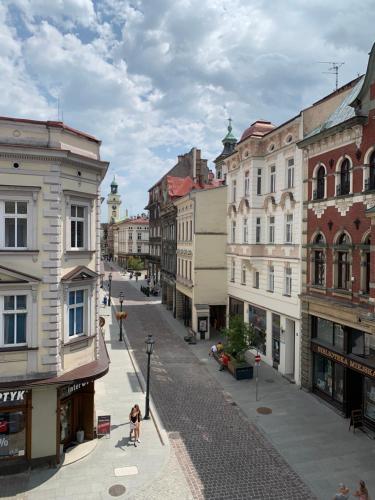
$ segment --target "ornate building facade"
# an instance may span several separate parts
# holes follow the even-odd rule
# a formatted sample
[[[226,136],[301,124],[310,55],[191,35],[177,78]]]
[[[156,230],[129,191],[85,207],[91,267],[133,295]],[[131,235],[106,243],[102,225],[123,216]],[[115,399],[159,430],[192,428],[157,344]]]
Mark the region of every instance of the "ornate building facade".
[[[136,257],[142,260],[145,269],[148,268],[149,244],[149,219],[144,215],[140,215],[125,219],[115,224],[113,229],[114,239],[114,260],[120,264],[123,268],[128,268],[128,262],[130,257]]]

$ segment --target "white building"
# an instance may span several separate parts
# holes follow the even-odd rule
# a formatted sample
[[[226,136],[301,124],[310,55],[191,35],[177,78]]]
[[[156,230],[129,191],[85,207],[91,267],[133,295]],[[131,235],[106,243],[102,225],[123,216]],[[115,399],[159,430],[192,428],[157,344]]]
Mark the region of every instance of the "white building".
[[[245,130],[233,153],[225,158],[222,167],[222,175],[226,177],[228,187],[227,196],[227,226],[228,306],[229,314],[241,314],[249,322],[266,333],[266,342],[262,348],[264,360],[294,381],[300,384],[300,341],[301,313],[299,296],[301,289],[301,232],[302,210],[302,154],[295,144],[302,136],[301,120],[299,116],[276,128],[270,122],[258,121]]]
[[[100,215],[100,185],[109,164],[100,159],[100,140],[60,123],[0,117],[0,124],[0,414],[1,433],[0,448],[0,468],[9,467],[13,470],[42,462],[59,463],[61,450],[76,440],[76,431],[83,430],[85,439],[94,439],[94,380],[108,372],[108,358],[102,337],[99,333]]]
[[[121,265],[126,268],[128,267],[128,261],[129,257],[137,257],[142,260],[146,268],[148,263],[149,249],[149,219],[144,215],[128,218],[115,224],[113,228],[114,244],[114,259]]]

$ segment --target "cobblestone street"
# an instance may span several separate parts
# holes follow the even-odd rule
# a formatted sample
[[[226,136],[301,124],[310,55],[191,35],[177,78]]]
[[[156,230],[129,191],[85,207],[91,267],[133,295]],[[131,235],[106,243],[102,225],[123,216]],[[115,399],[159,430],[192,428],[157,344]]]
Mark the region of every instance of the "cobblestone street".
[[[161,314],[160,306],[149,301],[129,283],[116,280],[115,275],[112,284],[112,294],[115,298],[121,290],[125,293],[126,309],[129,314],[126,324],[126,332],[143,375],[146,376],[146,362],[144,338],[151,333],[156,341],[155,352],[152,357],[151,382],[151,395],[163,424],[168,433],[180,465],[186,476],[195,498],[216,499],[273,499],[284,500],[315,498],[297,475],[256,427],[245,418],[230,398],[224,392],[179,336],[174,333]]]

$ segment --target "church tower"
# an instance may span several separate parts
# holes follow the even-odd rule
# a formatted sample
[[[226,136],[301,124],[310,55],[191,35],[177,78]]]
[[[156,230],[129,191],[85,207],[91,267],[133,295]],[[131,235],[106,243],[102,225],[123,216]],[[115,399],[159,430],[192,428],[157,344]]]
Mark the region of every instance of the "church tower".
[[[118,221],[120,217],[120,211],[121,199],[118,193],[118,185],[114,176],[111,186],[111,191],[108,196],[107,202],[108,206],[108,223],[110,224],[114,223]]]
[[[230,117],[228,120],[229,124],[227,129],[227,133],[222,142],[223,146],[224,146],[223,150],[219,156],[214,160],[216,171],[216,179],[225,179],[226,175],[226,172],[223,172],[223,163],[225,158],[234,152],[235,147],[237,143],[237,140],[232,133],[232,120]]]

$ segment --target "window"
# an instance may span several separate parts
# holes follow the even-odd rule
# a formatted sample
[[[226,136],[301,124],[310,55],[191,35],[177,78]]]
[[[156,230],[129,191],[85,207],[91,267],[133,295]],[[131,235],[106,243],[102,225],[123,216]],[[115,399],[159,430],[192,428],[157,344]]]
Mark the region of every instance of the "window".
[[[256,234],[255,241],[256,243],[260,243],[261,241],[261,219],[262,218],[258,217],[256,219]]]
[[[287,160],[287,188],[293,188],[294,186],[294,159],[292,158]]]
[[[338,241],[337,263],[337,288],[346,290],[350,290],[350,270],[349,253],[347,247],[349,240],[346,234],[344,232],[340,237]]]
[[[26,332],[27,328],[27,295],[5,295],[2,299],[3,312],[2,317],[3,322],[1,345],[6,347],[10,346],[25,345],[27,336]]]
[[[285,236],[285,242],[288,243],[292,243],[293,239],[293,215],[291,214],[287,214],[286,217]]]
[[[374,150],[370,157],[369,162],[369,173],[367,189],[370,190],[374,190],[375,188],[375,152]]]
[[[8,457],[12,458],[23,456],[25,456],[26,444],[26,412],[18,408],[14,408],[10,411],[0,410],[0,441],[1,445],[0,452],[0,459],[8,458]],[[10,393],[7,401],[11,399]],[[14,402],[9,404],[13,406]],[[18,391],[19,394],[22,391]]]
[[[27,248],[27,223],[28,203],[24,201],[4,201],[4,223],[5,227],[4,234],[4,248]]]
[[[371,242],[371,236],[369,235],[366,239],[364,243],[364,248],[362,254],[362,267],[363,271],[362,286],[362,290],[364,294],[369,294],[370,290],[370,280],[371,258],[370,248]]]
[[[141,232],[137,232],[137,240],[142,240],[142,233]]]
[[[255,288],[259,288],[259,273],[258,271],[254,271],[253,278],[253,287]]]
[[[236,221],[232,221],[231,232],[231,242],[234,243],[235,243],[236,239]]]
[[[344,348],[344,329],[341,325],[319,317],[311,316],[312,326],[312,337],[317,340],[325,344],[337,347],[338,349],[343,350]]]
[[[269,219],[269,243],[274,243],[275,241],[275,218],[274,216],[270,216]]]
[[[317,179],[316,186],[317,186],[314,199],[323,199],[325,196],[325,167],[321,164],[317,172]]]
[[[268,269],[268,291],[270,292],[274,292],[274,266],[270,265]]]
[[[271,166],[270,169],[270,192],[273,193],[276,191],[276,168],[275,166]]]
[[[241,283],[244,285],[246,285],[246,266],[244,265],[242,266],[241,277]]]
[[[191,219],[189,225],[190,223],[190,240],[192,240],[192,222]]]
[[[353,329],[349,329],[349,347],[350,353],[360,357],[365,358],[370,364],[375,366],[375,338],[373,335],[365,333],[365,332]]]
[[[236,180],[233,180],[232,183],[232,202],[236,203]]]
[[[244,193],[245,197],[249,196],[250,192],[250,182],[249,171],[247,171],[245,172],[244,187]]]
[[[243,243],[247,243],[248,241],[248,220],[249,219],[245,218],[243,220]]]
[[[262,193],[262,169],[257,169],[257,195],[261,195]]]
[[[129,233],[129,239],[131,242],[133,238],[133,234],[131,230]]]
[[[73,291],[69,291],[69,303],[68,307],[69,323],[69,337],[81,335],[84,333],[84,290],[75,290]]]
[[[189,279],[191,282],[192,278],[192,261],[189,261]]]
[[[141,244],[138,244],[137,247],[137,253],[142,253],[142,248]]]
[[[231,261],[231,282],[234,282],[235,280],[235,261],[233,258]]]
[[[313,273],[313,285],[324,286],[325,280],[325,260],[324,249],[321,248],[313,250],[313,262],[314,266]],[[324,240],[323,236],[320,232],[316,237],[314,243],[316,245],[324,245]]]
[[[85,207],[78,205],[71,205],[71,248],[82,248],[85,246],[84,235],[85,213]]]
[[[340,183],[337,188],[337,195],[344,195],[349,194],[350,190],[350,164],[349,159],[345,158],[342,163],[340,169],[339,177]]]
[[[285,278],[284,294],[287,296],[291,296],[292,294],[292,270],[289,266],[285,268]]]

